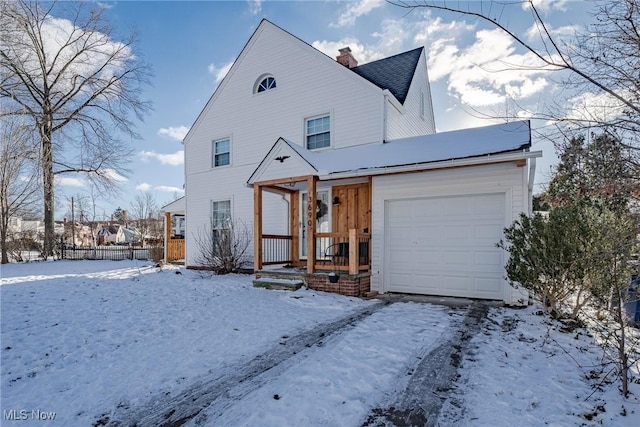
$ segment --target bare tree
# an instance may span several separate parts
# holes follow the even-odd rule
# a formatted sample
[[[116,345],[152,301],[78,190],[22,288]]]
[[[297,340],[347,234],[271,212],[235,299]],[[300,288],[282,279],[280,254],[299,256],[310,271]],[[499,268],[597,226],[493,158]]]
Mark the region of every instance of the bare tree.
[[[140,120],[151,107],[149,103],[141,99],[141,92],[150,75],[149,68],[135,52],[135,39],[133,35],[118,41],[99,4],[83,2],[40,2],[28,0],[9,1],[0,0],[0,101],[7,107],[2,114],[26,117],[38,132],[42,173],[45,230],[44,253],[50,255],[55,242],[54,229],[54,175],[66,173],[80,173],[106,189],[116,187],[120,176],[128,172],[125,167],[131,148],[122,136],[137,137],[134,127],[134,119]]]
[[[586,129],[594,126],[615,129],[627,144],[638,148],[638,134],[640,130],[640,82],[637,71],[640,67],[640,0],[602,1],[591,3],[595,9],[593,22],[585,28],[577,30],[570,36],[559,36],[543,17],[532,0],[508,2],[497,1],[455,2],[424,0],[386,0],[391,4],[407,9],[428,8],[436,11],[457,13],[475,20],[485,21],[501,30],[538,59],[538,63],[530,67],[520,64],[504,64],[505,69],[543,69],[561,76],[564,97],[546,105],[544,110],[531,112],[533,117],[571,125],[574,134],[576,129]],[[531,24],[529,32],[519,32],[511,26],[506,13],[510,8],[521,14],[530,13]],[[566,111],[569,104],[575,107],[572,111]]]
[[[40,191],[38,184],[39,172],[37,158],[37,146],[34,147],[31,129],[26,126],[18,119],[9,117],[0,117],[0,230],[1,264],[9,263],[7,242],[11,218],[26,215],[33,215]]]
[[[212,219],[208,227],[200,227],[194,237],[196,246],[199,254],[196,260],[196,264],[207,270],[213,271],[217,274],[226,274],[239,271],[247,261],[247,252],[252,236],[252,232],[245,223],[239,220],[229,220],[225,225],[224,229],[215,228],[214,220]]]
[[[149,236],[157,219],[157,202],[154,194],[148,191],[137,194],[131,205],[131,214],[135,220],[136,226],[142,246],[145,246],[147,236]]]

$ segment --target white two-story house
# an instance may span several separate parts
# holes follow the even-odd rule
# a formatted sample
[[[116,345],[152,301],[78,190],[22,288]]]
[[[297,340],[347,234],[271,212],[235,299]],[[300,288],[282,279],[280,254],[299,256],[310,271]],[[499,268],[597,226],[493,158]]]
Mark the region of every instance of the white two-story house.
[[[368,291],[417,293],[495,299],[515,304],[520,296],[504,279],[505,252],[495,247],[504,229],[521,212],[529,212],[536,154],[530,151],[531,139],[528,121],[436,134],[424,48],[419,48],[359,66],[348,48],[341,49],[337,58],[331,58],[265,19],[259,25],[185,137],[186,213],[186,266],[199,268],[197,235],[204,230],[228,227],[231,221],[248,225],[252,234],[250,260],[258,276],[267,275],[266,266],[273,264],[291,266],[311,288],[358,295]],[[330,283],[328,272],[338,272],[338,283]]]

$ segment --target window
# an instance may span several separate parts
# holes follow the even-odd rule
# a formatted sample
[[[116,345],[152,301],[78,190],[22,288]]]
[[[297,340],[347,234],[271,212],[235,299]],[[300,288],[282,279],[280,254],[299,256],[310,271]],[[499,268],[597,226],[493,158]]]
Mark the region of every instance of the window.
[[[330,146],[330,117],[329,115],[321,117],[306,120],[306,148],[311,150],[328,147]]]
[[[230,164],[230,139],[222,139],[224,140],[213,141],[213,167],[225,166]]]
[[[219,238],[217,237],[223,236],[224,231],[231,229],[231,209],[230,200],[226,200],[224,201],[216,201],[212,202],[212,229],[214,234],[214,238]]]
[[[267,90],[276,88],[276,81],[274,77],[269,76],[263,79],[258,86],[257,90],[258,94],[259,92],[263,92]]]

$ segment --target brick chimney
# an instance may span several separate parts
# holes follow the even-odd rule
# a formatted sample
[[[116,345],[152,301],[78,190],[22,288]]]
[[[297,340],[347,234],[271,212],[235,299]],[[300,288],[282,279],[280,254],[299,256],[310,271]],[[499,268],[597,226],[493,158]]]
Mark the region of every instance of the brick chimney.
[[[345,47],[339,50],[340,55],[336,57],[337,62],[349,68],[355,68],[358,64],[357,60],[352,56],[350,47]]]

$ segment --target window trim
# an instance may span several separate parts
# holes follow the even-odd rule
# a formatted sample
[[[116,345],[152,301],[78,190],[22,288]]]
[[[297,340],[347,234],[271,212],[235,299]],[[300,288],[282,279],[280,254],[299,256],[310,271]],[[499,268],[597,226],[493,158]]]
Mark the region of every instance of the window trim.
[[[218,168],[230,166],[232,165],[231,150],[232,144],[231,137],[224,137],[226,138],[215,139],[212,141],[212,145],[211,168]],[[228,140],[228,151],[226,152],[216,153],[217,144]],[[219,165],[216,165],[216,156],[225,154],[229,155],[228,156],[228,163]]]
[[[273,74],[265,73],[260,75],[254,83],[253,88],[253,94],[256,95],[268,92],[277,89],[277,80]],[[273,86],[260,91],[260,88],[263,82],[269,78],[273,79]]]
[[[211,200],[210,207],[211,211],[210,215],[211,221],[211,230],[227,230],[231,229],[232,207],[231,198],[226,198],[228,199]],[[214,213],[218,210],[214,209],[215,205],[221,203],[228,203],[228,214],[229,212],[228,221],[228,226],[224,227],[214,228]]]
[[[333,146],[333,128],[332,130],[333,123],[332,114],[328,112],[326,113],[320,114],[307,117],[304,120],[303,139],[305,148],[312,151],[316,151],[320,150],[329,149]],[[311,134],[308,133],[308,123],[313,120],[321,119],[325,118],[325,117],[329,119],[328,131]],[[329,144],[326,146],[314,148],[309,148],[308,137],[311,136],[323,134],[324,133],[329,133]]]

